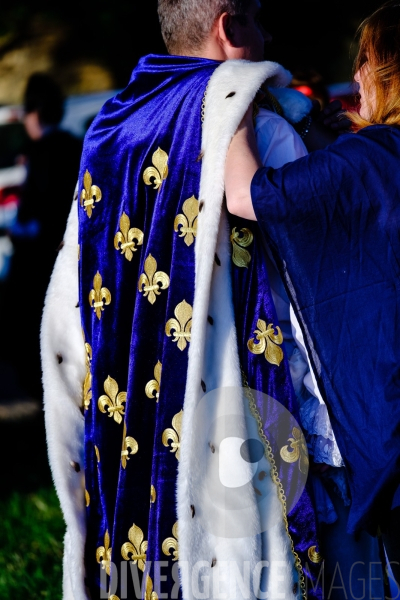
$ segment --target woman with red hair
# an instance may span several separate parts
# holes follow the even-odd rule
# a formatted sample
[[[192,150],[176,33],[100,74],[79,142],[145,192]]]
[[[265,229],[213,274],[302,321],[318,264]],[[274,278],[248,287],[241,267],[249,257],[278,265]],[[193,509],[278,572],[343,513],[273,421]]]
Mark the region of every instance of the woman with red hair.
[[[277,261],[302,331],[315,375],[328,407],[336,439],[347,470],[352,499],[347,528],[349,533],[364,529],[375,535],[382,531],[386,553],[396,579],[400,581],[400,303],[400,2],[389,1],[361,23],[359,51],[355,63],[355,80],[359,85],[359,112],[347,114],[353,124],[353,132],[344,134],[326,149],[316,151],[277,170],[263,168],[259,159],[249,109],[232,141],[226,164],[226,193],[228,210],[233,214],[257,221]]]

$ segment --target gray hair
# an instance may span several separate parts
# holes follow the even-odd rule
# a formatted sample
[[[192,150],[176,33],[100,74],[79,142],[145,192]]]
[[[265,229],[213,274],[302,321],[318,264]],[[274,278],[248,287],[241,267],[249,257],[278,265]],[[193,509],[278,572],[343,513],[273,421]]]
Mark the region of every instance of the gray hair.
[[[163,39],[168,51],[173,54],[199,50],[209,35],[216,20],[225,12],[234,15],[243,15],[248,5],[251,0],[158,0],[158,13]]]

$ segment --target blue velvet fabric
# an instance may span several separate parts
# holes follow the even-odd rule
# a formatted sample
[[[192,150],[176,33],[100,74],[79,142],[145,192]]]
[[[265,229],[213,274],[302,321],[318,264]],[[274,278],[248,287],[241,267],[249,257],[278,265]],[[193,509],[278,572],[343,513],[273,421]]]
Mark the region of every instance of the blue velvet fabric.
[[[129,558],[137,561],[141,578],[145,567],[139,557],[145,554],[151,583],[158,593],[171,594],[174,584],[172,573],[176,516],[175,503],[178,446],[171,442],[179,443],[179,414],[183,407],[188,357],[189,340],[183,337],[175,338],[176,322],[171,335],[167,335],[166,322],[179,316],[175,311],[183,301],[193,307],[194,289],[194,245],[175,222],[176,217],[184,213],[183,202],[193,197],[198,198],[201,163],[198,159],[201,148],[201,105],[206,86],[219,62],[195,58],[148,56],[140,61],[127,88],[105,105],[86,136],[82,158],[79,185],[80,305],[91,378],[86,381],[85,439],[85,468],[87,499],[87,535],[85,555],[87,585],[93,599],[99,598],[101,592],[129,598],[137,598],[129,571],[124,588],[121,566]],[[298,549],[316,543],[312,507],[306,494],[306,501],[299,505],[292,531]],[[269,368],[262,380],[256,365],[249,381],[254,388],[259,380],[265,389],[292,407],[292,395],[286,360],[279,376],[268,384]],[[157,287],[147,293],[140,281],[150,255],[157,261],[155,280],[146,283]],[[123,239],[115,236],[120,230],[123,213],[130,219],[128,229],[137,228]],[[168,173],[153,156],[158,148],[168,155]],[[162,581],[154,571],[154,561],[164,561]],[[250,313],[254,315],[254,304],[263,302],[257,297],[248,297]],[[239,332],[239,340],[245,339],[254,322],[245,322],[246,333]],[[100,563],[112,574],[102,581]],[[162,366],[161,384],[155,370],[158,361]],[[118,573],[110,570],[111,556]],[[266,281],[263,290],[271,302]],[[160,186],[155,189],[157,168]],[[151,485],[156,493],[150,502]],[[121,246],[133,241],[136,246]],[[127,437],[128,448],[122,446]],[[245,359],[244,368],[251,367]],[[159,386],[158,399],[154,394]]]
[[[338,445],[347,468],[352,501],[348,524],[349,533],[365,526],[373,534],[384,523],[400,480],[400,343],[399,297],[400,245],[399,229],[400,219],[400,128],[378,125],[368,127],[355,134],[343,134],[334,144],[277,170],[259,169],[252,181],[252,200],[259,224],[273,250],[287,284],[288,293],[299,318],[320,388],[324,393]]]
[[[322,593],[317,581],[320,570],[320,564],[310,561],[308,550],[314,546],[318,547],[317,525],[312,490],[308,480],[304,489],[304,477],[299,468],[299,462],[288,463],[281,459],[280,449],[288,443],[288,438],[292,436],[293,421],[290,417],[289,413],[300,423],[300,419],[297,399],[293,388],[286,349],[282,343],[283,360],[279,365],[268,362],[264,353],[255,354],[250,351],[248,345],[249,340],[255,339],[255,331],[259,329],[258,324],[259,319],[274,326],[274,333],[279,325],[269,283],[268,274],[264,259],[261,233],[256,223],[235,217],[230,215],[229,220],[232,233],[236,232],[251,231],[254,240],[246,248],[252,258],[246,267],[232,264],[233,297],[240,361],[249,385],[253,389],[257,407],[263,423],[265,433],[271,445],[279,476],[285,492],[287,502],[289,531],[293,542],[295,551],[299,557],[305,578],[309,598],[320,598]],[[264,393],[283,405],[289,412],[285,414],[275,402],[266,401]]]

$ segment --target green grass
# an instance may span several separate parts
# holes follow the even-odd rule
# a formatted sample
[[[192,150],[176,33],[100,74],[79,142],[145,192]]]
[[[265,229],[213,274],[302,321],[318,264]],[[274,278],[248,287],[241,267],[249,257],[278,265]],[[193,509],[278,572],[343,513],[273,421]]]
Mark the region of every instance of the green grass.
[[[0,598],[11,598],[15,600],[42,599],[62,600],[62,560],[63,548],[64,524],[57,497],[53,488],[38,490],[34,493],[13,492],[8,499],[0,501],[0,513],[3,518],[1,525],[0,574]]]
[[[2,460],[3,469],[0,479],[0,599],[21,600],[62,600],[62,569],[63,541],[65,528],[58,500],[51,479],[47,456],[43,418],[42,413],[34,418],[11,422],[0,422],[0,453]]]

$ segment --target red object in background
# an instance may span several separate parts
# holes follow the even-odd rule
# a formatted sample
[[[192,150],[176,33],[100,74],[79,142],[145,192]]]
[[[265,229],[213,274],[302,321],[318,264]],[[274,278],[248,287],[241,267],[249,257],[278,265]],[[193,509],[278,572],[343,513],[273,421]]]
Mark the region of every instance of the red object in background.
[[[294,90],[295,89],[300,92],[309,97],[313,96],[314,93],[311,87],[306,85],[297,85],[299,86],[294,86]]]

